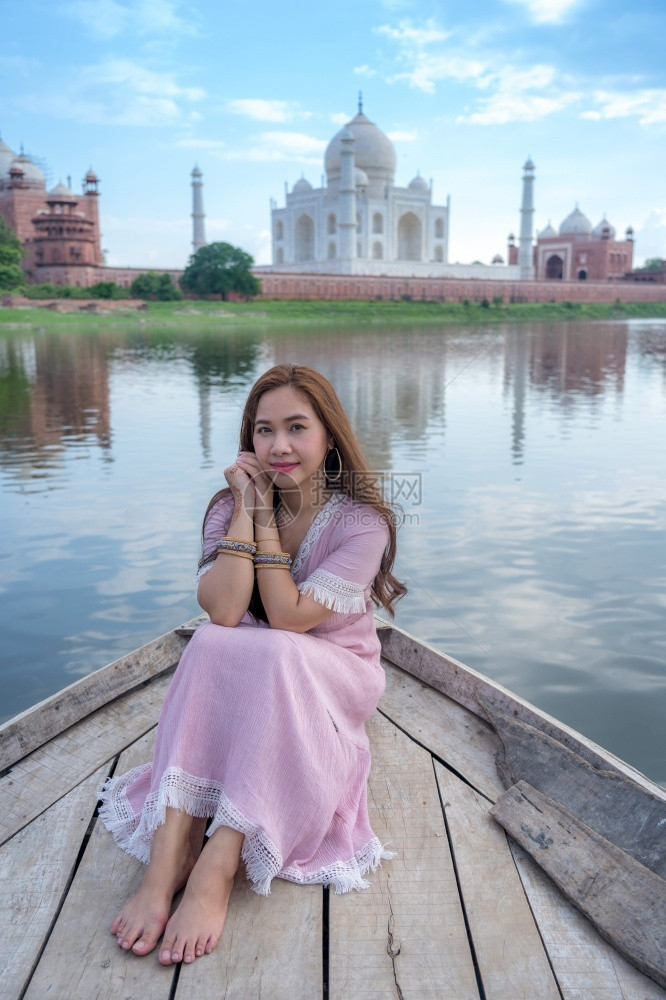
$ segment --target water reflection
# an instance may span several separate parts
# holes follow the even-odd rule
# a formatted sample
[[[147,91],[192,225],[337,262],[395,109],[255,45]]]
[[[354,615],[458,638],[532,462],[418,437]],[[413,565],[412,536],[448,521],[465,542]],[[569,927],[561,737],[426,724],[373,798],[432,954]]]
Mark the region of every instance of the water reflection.
[[[130,332],[11,333],[0,340],[0,557],[6,717],[195,613],[193,578],[201,514],[208,498],[222,483],[221,470],[235,454],[241,409],[250,383],[273,363],[291,361],[313,365],[333,380],[364,445],[370,464],[395,484],[418,475],[418,491],[402,494],[407,518],[401,534],[399,570],[411,587],[397,617],[401,624],[521,693],[659,778],[666,778],[666,762],[659,720],[666,706],[666,613],[662,551],[666,514],[666,486],[659,434],[666,412],[666,323],[553,324],[441,330],[243,332],[220,329],[177,335],[145,325]]]

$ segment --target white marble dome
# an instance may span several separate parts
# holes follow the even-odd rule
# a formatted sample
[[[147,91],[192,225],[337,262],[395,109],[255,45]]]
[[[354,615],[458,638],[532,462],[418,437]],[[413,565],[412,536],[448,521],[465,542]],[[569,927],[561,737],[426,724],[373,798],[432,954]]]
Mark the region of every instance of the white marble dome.
[[[408,188],[419,193],[429,193],[429,186],[427,181],[421,176],[417,174],[409,183]]]
[[[537,239],[557,237],[557,233],[549,220],[548,224],[543,230],[538,233]]]
[[[292,192],[297,194],[300,193],[306,193],[312,191],[312,186],[303,176],[293,185]]]
[[[593,234],[596,239],[600,239],[604,238],[614,240],[616,236],[616,229],[604,216],[594,229]]]
[[[72,198],[75,197],[73,193],[70,188],[60,181],[49,193],[49,195],[56,196],[60,196],[68,198]]]
[[[19,156],[14,159],[10,166],[10,170],[18,168],[22,173],[24,183],[32,187],[45,187],[45,175],[41,169],[22,152]]]
[[[381,178],[392,183],[396,165],[396,154],[391,140],[360,111],[354,118],[337,133],[330,141],[325,154],[325,168],[329,181],[336,180],[340,177],[342,141],[345,130],[349,130],[354,137],[353,150],[356,167],[364,171],[370,179]]]
[[[580,210],[577,205],[574,210],[565,219],[561,224],[559,228],[559,235],[564,236],[590,236],[592,233],[592,226],[590,221]]]
[[[0,140],[0,181],[8,179],[10,165],[16,158],[16,153],[7,146],[1,138]]]

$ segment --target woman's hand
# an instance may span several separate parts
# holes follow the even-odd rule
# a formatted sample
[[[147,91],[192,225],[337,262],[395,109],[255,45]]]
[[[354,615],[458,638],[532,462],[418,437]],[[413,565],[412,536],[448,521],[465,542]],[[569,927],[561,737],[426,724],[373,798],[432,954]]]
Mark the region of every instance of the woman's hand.
[[[255,454],[251,452],[240,452],[234,465],[239,471],[239,475],[247,477],[243,489],[248,491],[243,495],[248,509],[251,507],[255,515],[261,511],[269,512],[272,517],[273,503],[273,483],[271,475],[262,469]]]
[[[233,520],[236,520],[241,511],[245,511],[252,519],[254,515],[255,499],[255,492],[252,482],[251,475],[238,460],[224,470],[224,475],[233,497],[235,505]]]

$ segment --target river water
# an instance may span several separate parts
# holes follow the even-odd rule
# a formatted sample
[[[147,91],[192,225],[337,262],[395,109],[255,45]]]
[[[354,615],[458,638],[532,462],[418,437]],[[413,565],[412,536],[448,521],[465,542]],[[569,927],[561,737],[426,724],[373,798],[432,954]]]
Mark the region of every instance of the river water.
[[[333,381],[388,494],[403,505],[397,573],[410,587],[395,619],[403,627],[490,676],[621,756],[658,781],[666,781],[666,579],[666,464],[666,322],[656,321],[513,325],[467,328],[297,332],[232,331],[222,327],[178,336],[141,320],[134,330],[9,331],[0,336],[0,607],[2,719],[8,717],[197,613],[194,582],[202,513],[211,494],[222,485],[221,469],[235,456],[241,404],[254,377],[278,361],[312,364]]]

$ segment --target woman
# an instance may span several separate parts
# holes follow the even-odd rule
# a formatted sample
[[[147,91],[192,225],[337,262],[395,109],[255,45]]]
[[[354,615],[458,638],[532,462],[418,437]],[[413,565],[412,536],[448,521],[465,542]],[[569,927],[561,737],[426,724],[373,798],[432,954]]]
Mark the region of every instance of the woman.
[[[275,876],[301,883],[334,884],[337,893],[368,886],[362,875],[389,856],[370,829],[366,798],[370,759],[364,724],[375,709],[385,686],[373,616],[373,602],[389,610],[406,589],[392,575],[396,538],[395,519],[370,476],[347,417],[332,386],[321,374],[303,366],[279,365],[262,376],[252,388],[243,413],[239,456],[224,474],[229,487],[214,496],[205,514],[197,598],[211,620],[197,629],[174,676],[161,713],[153,762],[107,782],[100,815],[121,848],[148,864],[141,887],[111,926],[120,946],[142,956],[152,950],[163,933],[160,963],[190,962],[213,949],[221,936],[234,877],[241,855],[255,890],[266,895]],[[184,886],[182,900],[169,920],[172,897]],[[208,820],[206,847],[200,849]]]

